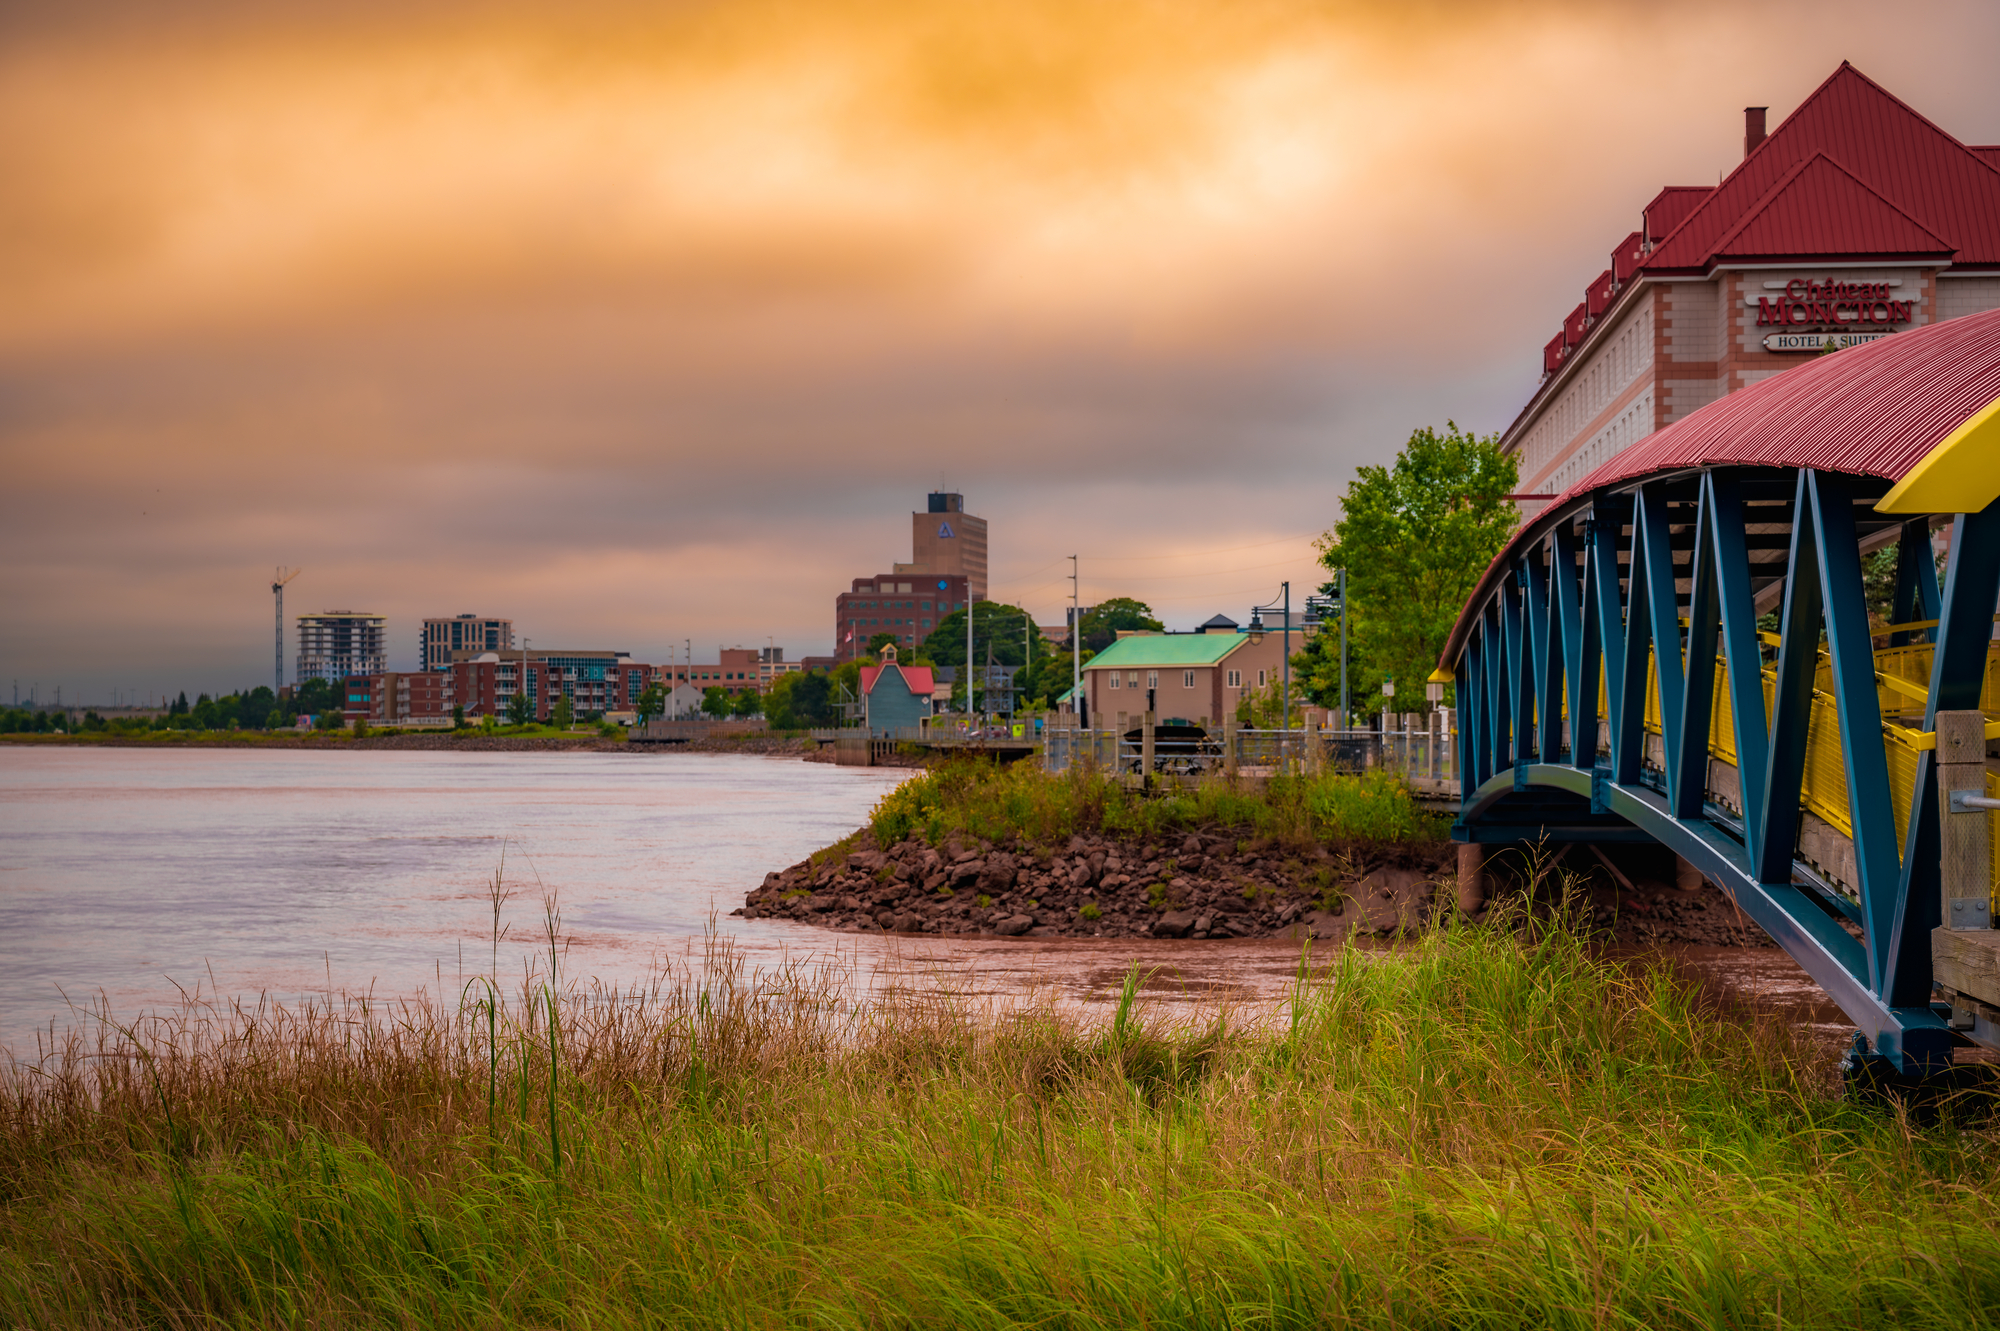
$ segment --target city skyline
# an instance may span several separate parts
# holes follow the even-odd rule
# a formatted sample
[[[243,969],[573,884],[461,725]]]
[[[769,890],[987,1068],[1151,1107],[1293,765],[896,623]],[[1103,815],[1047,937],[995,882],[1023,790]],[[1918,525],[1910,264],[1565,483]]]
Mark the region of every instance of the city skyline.
[[[2000,143],[2000,98],[1979,66],[2000,30],[1986,7],[1936,5],[1916,40],[1906,12],[1839,4],[1617,10],[1561,4],[1123,11],[1028,5],[998,12],[772,4],[673,12],[597,5],[557,18],[462,6],[282,16],[221,5],[105,19],[10,14],[0,48],[0,133],[15,214],[0,251],[11,300],[0,311],[0,551],[8,564],[0,674],[71,698],[254,685],[269,678],[272,567],[299,567],[287,614],[360,605],[388,617],[390,660],[414,663],[422,618],[477,607],[538,641],[614,645],[662,661],[683,638],[825,654],[826,603],[852,576],[902,558],[900,522],[927,489],[962,492],[994,525],[990,595],[1060,620],[1071,552],[1083,556],[1084,602],[1126,593],[1187,624],[1317,579],[1310,546],[1356,465],[1385,462],[1418,425],[1501,430],[1534,391],[1538,349],[1659,183],[1709,184],[1740,158],[1744,105],[1782,117],[1845,58],[1966,142]]]

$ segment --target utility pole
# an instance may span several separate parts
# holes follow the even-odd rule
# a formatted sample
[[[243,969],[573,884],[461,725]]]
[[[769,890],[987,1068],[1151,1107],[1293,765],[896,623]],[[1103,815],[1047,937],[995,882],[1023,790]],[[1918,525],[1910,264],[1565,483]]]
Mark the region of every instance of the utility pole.
[[[1080,588],[1078,558],[1074,553],[1071,557],[1072,563],[1072,601],[1071,632],[1073,652],[1072,713],[1078,717],[1078,728],[1082,725],[1082,711],[1080,695]]]
[[[1347,576],[1344,567],[1337,571],[1337,587],[1340,603],[1340,688],[1342,723],[1344,728],[1352,729],[1348,677],[1348,603],[1346,597]]]
[[[1290,700],[1289,691],[1289,637],[1291,629],[1289,602],[1289,580],[1283,583],[1284,610],[1283,643],[1283,729],[1289,731]]]
[[[966,595],[967,635],[965,669],[965,679],[967,691],[966,710],[969,730],[974,709],[973,660],[974,646],[973,606],[968,574],[966,582]]]

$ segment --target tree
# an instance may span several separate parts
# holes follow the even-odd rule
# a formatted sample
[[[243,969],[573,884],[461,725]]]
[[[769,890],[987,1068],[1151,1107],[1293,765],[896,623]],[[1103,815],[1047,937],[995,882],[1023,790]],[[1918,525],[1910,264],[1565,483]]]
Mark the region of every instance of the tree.
[[[785,699],[796,727],[803,728],[832,726],[836,719],[831,700],[832,689],[827,675],[819,672],[790,675],[783,678],[792,681]]]
[[[1038,653],[1031,667],[1023,672],[1016,680],[1019,707],[1026,709],[1052,707],[1055,699],[1072,687],[1074,659],[1071,651],[1053,650],[1046,653]],[[1082,654],[1082,662],[1087,665],[1096,653],[1086,649]]]
[[[738,717],[751,717],[761,714],[763,707],[763,698],[756,689],[745,689],[738,692],[731,705],[731,713]]]
[[[1130,597],[1114,597],[1090,608],[1082,615],[1081,626],[1084,647],[1091,652],[1102,651],[1116,640],[1119,631],[1162,631],[1164,624],[1154,617],[1149,605]]]
[[[1031,616],[1019,607],[993,601],[980,601],[973,605],[974,656],[978,664],[985,664],[989,642],[993,649],[993,662],[998,665],[1020,666],[1025,660],[1025,635],[1033,633]],[[939,627],[924,641],[920,658],[939,666],[959,667],[964,664],[966,648],[966,612],[962,609],[952,612],[940,621]]]
[[[510,723],[519,726],[528,724],[534,717],[534,706],[524,691],[518,691],[507,700],[506,711]]]
[[[567,695],[559,695],[551,709],[550,724],[558,729],[567,729],[571,727],[575,718],[573,702]]]
[[[666,706],[666,690],[662,682],[656,680],[647,684],[641,692],[637,700],[635,709],[642,721],[649,721],[662,715]]]
[[[891,632],[884,631],[875,633],[868,641],[866,649],[866,654],[872,657],[879,657],[883,647],[900,645],[900,636]]]
[[[719,686],[712,686],[705,689],[701,709],[706,715],[719,719],[729,716],[731,709],[731,702],[728,692]]]
[[[1449,633],[1475,583],[1514,531],[1519,516],[1505,496],[1518,486],[1518,461],[1500,450],[1497,435],[1475,436],[1449,422],[1443,435],[1427,427],[1416,430],[1390,467],[1360,467],[1343,500],[1341,520],[1317,542],[1325,568],[1347,570],[1351,691],[1358,710],[1383,706],[1380,683],[1395,680],[1395,702],[1405,710],[1418,704]],[[1308,691],[1315,699],[1338,701],[1338,633],[1335,627],[1313,645]]]

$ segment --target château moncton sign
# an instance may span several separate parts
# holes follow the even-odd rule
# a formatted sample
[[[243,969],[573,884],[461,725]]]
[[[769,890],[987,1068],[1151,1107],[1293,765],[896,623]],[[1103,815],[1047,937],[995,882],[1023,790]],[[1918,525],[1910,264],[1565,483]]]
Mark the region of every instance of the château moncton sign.
[[[1822,280],[1794,279],[1786,284],[1782,298],[1758,297],[1758,326],[1845,325],[1857,324],[1884,325],[1911,323],[1913,301],[1893,299],[1888,282],[1853,282],[1831,279]]]

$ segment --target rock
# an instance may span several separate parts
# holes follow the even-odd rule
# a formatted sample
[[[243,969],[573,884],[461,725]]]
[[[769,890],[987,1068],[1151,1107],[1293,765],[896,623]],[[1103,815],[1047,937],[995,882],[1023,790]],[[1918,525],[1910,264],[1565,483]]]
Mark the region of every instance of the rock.
[[[954,864],[947,878],[951,886],[955,890],[978,878],[983,870],[983,863],[977,860],[970,859]]]
[[[1211,914],[1204,913],[1197,918],[1194,925],[1195,933],[1206,933],[1211,931],[1215,923],[1215,917]]]
[[[949,882],[949,875],[943,872],[937,872],[926,878],[922,885],[923,891],[935,893]]]
[[[1196,928],[1197,918],[1194,912],[1185,910],[1167,912],[1154,921],[1152,929],[1153,935],[1159,937],[1185,937]]]
[[[1341,937],[1347,932],[1348,923],[1343,916],[1318,909],[1314,909],[1306,915],[1305,928],[1312,938],[1326,939]]]
[[[1301,903],[1295,901],[1286,903],[1278,912],[1278,920],[1281,925],[1288,925],[1297,917],[1301,910]]]
[[[995,853],[986,859],[977,878],[978,891],[988,895],[994,895],[1004,892],[1013,885],[1017,871],[1017,862],[1013,856],[1005,853]]]
[[[1075,890],[1081,891],[1088,888],[1092,880],[1092,872],[1088,863],[1080,863],[1071,870],[1069,880],[1071,887]]]
[[[775,888],[782,885],[783,879],[781,874],[774,871],[766,874],[762,884],[763,888]]]
[[[808,904],[810,910],[815,913],[825,913],[834,909],[836,905],[836,899],[830,895],[820,894],[810,898]]]
[[[1201,854],[1201,842],[1197,836],[1190,835],[1182,842],[1179,853],[1183,856],[1197,856]]]
[[[839,908],[848,911],[860,910],[862,902],[852,894],[839,897]]]
[[[1018,914],[998,921],[995,926],[995,932],[1004,937],[1022,936],[1035,926],[1034,917],[1026,914]]]

